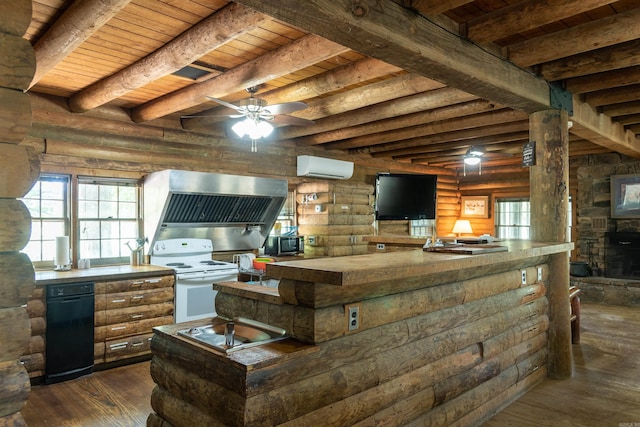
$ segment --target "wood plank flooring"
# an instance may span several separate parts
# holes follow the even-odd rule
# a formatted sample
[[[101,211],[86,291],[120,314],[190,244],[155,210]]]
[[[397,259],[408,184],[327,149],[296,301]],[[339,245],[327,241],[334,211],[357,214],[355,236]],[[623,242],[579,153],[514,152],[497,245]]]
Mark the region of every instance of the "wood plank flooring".
[[[582,323],[581,344],[573,346],[575,363],[575,374],[573,378],[562,381],[546,380],[538,386],[485,423],[482,427],[582,427],[640,427],[640,308],[586,304],[581,307]],[[33,387],[28,401],[22,412],[25,420],[30,427],[56,426],[75,427],[143,427],[151,410],[149,400],[154,385],[149,373],[149,361],[104,371],[96,372],[89,376],[57,384]]]

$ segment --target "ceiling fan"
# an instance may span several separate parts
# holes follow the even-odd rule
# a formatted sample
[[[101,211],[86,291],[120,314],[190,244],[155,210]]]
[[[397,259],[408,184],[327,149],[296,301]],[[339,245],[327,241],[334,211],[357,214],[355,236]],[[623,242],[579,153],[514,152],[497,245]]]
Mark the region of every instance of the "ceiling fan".
[[[215,98],[207,96],[207,98],[226,107],[237,111],[237,114],[231,114],[226,116],[233,119],[245,119],[236,121],[231,127],[235,134],[241,138],[248,135],[252,142],[252,152],[257,151],[256,141],[271,134],[273,127],[272,123],[287,125],[306,126],[314,124],[314,121],[287,115],[289,113],[307,108],[307,104],[300,102],[291,102],[269,105],[263,100],[256,97],[257,85],[246,89],[250,96],[248,99],[242,100],[237,105]],[[205,117],[215,117],[210,115],[189,115],[182,118]]]

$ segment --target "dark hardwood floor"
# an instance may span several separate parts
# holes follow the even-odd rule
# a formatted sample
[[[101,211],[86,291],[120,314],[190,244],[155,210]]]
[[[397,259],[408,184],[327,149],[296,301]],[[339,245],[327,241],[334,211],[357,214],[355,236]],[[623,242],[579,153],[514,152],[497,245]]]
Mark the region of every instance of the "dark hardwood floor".
[[[576,373],[572,379],[562,381],[546,380],[517,401],[486,422],[483,427],[542,427],[640,427],[640,308],[599,305],[582,303],[581,312],[582,321],[581,344],[573,346]],[[30,398],[22,412],[29,427],[53,426],[78,427],[141,427],[146,425],[146,419],[151,410],[149,400],[154,385],[149,374],[149,361],[98,372],[85,377],[53,385],[32,387]]]

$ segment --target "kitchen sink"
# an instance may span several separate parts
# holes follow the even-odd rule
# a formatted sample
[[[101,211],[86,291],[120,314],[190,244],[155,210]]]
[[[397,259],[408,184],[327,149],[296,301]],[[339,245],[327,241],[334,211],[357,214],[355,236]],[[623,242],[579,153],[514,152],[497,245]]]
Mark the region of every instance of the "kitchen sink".
[[[232,320],[227,320],[226,322],[210,324],[190,328],[178,331],[178,335],[201,344],[206,345],[223,352],[228,353],[276,341],[287,338],[285,330],[274,326],[242,317],[239,317]],[[227,333],[230,329],[234,330],[232,334]]]

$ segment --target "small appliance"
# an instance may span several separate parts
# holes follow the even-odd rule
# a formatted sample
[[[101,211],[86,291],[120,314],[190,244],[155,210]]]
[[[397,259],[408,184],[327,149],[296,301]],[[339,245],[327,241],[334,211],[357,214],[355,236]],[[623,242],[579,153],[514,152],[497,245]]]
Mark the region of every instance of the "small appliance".
[[[265,254],[274,256],[289,255],[293,255],[304,252],[304,241],[302,236],[269,236],[265,244]]]

